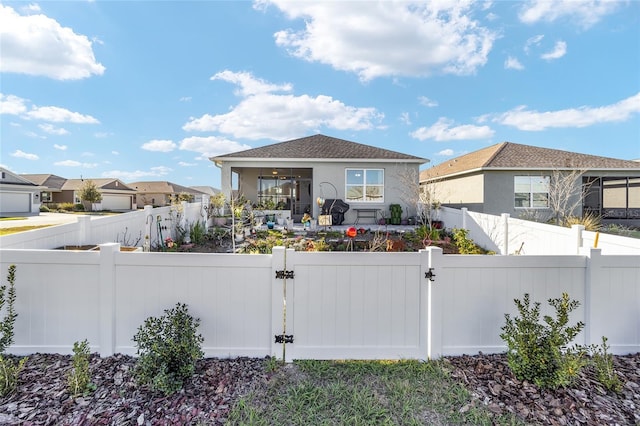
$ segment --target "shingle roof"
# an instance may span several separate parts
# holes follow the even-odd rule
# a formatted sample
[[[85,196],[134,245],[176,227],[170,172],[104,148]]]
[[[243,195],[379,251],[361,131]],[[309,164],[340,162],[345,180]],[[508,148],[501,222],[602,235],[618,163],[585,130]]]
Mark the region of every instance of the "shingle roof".
[[[21,174],[21,176],[38,185],[47,187],[49,189],[56,189],[61,190],[63,186],[67,179],[56,175],[50,174]]]
[[[359,160],[366,159],[397,160],[426,162],[426,159],[389,150],[388,150],[319,134],[242,151],[210,158],[212,161],[239,158],[264,159],[344,159]]]
[[[446,161],[438,165],[422,171],[420,177],[421,181],[434,177],[440,177],[482,169],[583,169],[587,170],[628,169],[640,172],[640,166],[638,162],[584,154],[554,149],[544,148],[508,142],[504,142]]]
[[[91,181],[95,184],[98,189],[105,189],[116,190],[131,191],[134,189],[127,185],[117,179],[111,178],[85,178],[81,179],[67,179],[64,184],[62,188],[64,190],[78,190],[82,188],[86,181]],[[115,182],[122,184],[121,188],[116,184],[114,188],[111,184]],[[110,186],[113,187],[106,188]]]
[[[140,181],[126,184],[140,193],[169,194],[189,193],[197,195],[205,193],[196,189],[187,187],[167,181]]]

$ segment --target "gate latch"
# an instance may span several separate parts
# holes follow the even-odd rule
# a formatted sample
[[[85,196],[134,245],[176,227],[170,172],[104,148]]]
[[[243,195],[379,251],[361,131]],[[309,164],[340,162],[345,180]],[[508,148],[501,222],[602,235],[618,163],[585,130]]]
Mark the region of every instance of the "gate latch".
[[[278,270],[276,271],[275,272],[275,278],[278,279],[294,279],[294,271],[290,270]]]
[[[434,273],[433,272],[434,268],[428,268],[430,269],[426,272],[425,273],[425,278],[430,280],[432,282],[434,281],[434,277],[437,275]]]

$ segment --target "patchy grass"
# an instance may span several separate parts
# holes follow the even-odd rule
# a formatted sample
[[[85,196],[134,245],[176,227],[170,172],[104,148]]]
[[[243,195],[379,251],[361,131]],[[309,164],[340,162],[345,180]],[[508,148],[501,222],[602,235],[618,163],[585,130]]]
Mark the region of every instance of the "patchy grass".
[[[22,220],[26,220],[26,218],[24,217],[0,217],[0,221],[7,221]]]
[[[40,225],[36,226],[24,226],[16,227],[4,228],[0,228],[0,236],[2,236],[21,232],[48,227],[54,225]]]
[[[450,377],[449,365],[442,361],[320,361],[304,360],[277,368],[269,382],[238,402],[229,415],[229,425],[265,425],[284,424],[307,425],[425,425],[442,425],[471,423],[475,425],[508,424],[521,424],[513,416],[495,416],[482,407],[460,410],[472,400],[471,394],[460,384]]]

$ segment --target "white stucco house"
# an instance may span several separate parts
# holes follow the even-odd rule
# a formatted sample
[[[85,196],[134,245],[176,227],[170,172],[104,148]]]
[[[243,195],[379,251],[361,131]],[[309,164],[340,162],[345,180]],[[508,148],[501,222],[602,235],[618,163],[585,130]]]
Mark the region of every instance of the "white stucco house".
[[[0,216],[15,216],[38,215],[41,203],[40,197],[40,193],[44,188],[4,168],[0,167]]]
[[[406,214],[410,214],[402,195],[402,187],[407,185],[406,176],[415,176],[413,184],[418,185],[419,167],[430,160],[415,156],[318,134],[310,136],[210,158],[221,171],[221,190],[228,197],[232,194],[242,194],[255,205],[274,204],[289,212],[294,221],[299,221],[305,212],[310,212],[314,218],[320,214],[320,206],[316,203],[317,197],[342,200],[350,206],[344,217],[345,223],[370,223],[382,214],[388,214],[389,204],[402,204]]]

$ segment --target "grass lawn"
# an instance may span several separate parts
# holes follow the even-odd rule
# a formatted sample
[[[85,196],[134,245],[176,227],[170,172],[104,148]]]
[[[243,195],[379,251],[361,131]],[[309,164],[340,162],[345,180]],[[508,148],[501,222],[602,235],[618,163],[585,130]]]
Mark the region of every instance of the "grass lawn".
[[[37,229],[48,227],[53,225],[40,225],[36,226],[25,226],[6,228],[0,228],[0,236],[1,236],[22,232]]]
[[[438,425],[461,424],[487,425],[496,424],[522,424],[514,416],[494,416],[482,406],[471,406],[472,397],[466,389],[450,377],[447,361],[315,361],[311,360],[299,361],[283,366],[275,360],[270,360],[273,375],[263,389],[256,390],[236,404],[229,417],[229,425],[269,425],[282,424],[309,425]],[[464,406],[471,407],[467,410],[459,410]]]

